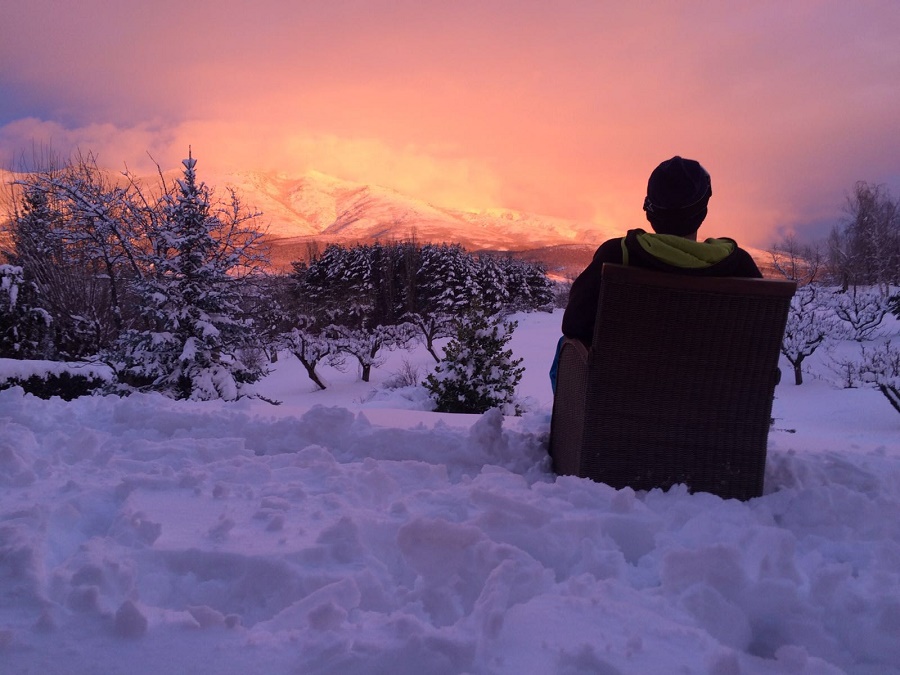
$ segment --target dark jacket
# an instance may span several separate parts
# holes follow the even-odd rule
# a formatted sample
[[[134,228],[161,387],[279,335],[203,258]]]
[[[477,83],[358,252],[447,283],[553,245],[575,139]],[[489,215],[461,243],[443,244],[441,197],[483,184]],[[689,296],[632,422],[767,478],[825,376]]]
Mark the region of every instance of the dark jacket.
[[[592,261],[573,283],[562,323],[562,331],[565,336],[578,339],[590,346],[592,341],[601,281],[601,268],[604,263],[624,264],[667,272],[697,276],[762,278],[761,273],[749,253],[738,247],[734,240],[723,238],[696,242],[672,235],[659,235],[636,229],[628,231],[625,237],[608,240],[597,249]]]

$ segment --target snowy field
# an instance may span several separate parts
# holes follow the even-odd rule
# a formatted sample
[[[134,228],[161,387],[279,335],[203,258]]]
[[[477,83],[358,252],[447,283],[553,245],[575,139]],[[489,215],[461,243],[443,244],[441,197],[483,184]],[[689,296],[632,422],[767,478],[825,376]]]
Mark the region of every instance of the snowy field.
[[[825,356],[817,354],[803,387],[794,387],[788,367],[776,397],[764,497],[743,503],[678,489],[640,493],[550,473],[546,451],[551,397],[546,373],[561,318],[558,313],[522,315],[511,345],[528,367],[520,389],[530,412],[521,418],[426,413],[422,390],[383,388],[405,359],[425,370],[431,363],[426,351],[395,352],[366,385],[353,372],[323,371],[331,387],[316,393],[297,362],[285,355],[257,389],[284,404],[175,402],[158,396],[41,401],[15,389],[0,392],[0,674],[420,674],[495,673],[752,675],[758,673],[887,675],[900,672],[900,416],[875,389],[836,389],[823,379]]]

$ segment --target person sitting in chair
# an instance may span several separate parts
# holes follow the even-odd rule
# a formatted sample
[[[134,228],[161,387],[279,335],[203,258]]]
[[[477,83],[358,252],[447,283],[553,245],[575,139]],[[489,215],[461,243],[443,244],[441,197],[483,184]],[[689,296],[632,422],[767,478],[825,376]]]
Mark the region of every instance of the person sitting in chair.
[[[589,346],[592,341],[601,281],[601,268],[604,263],[623,264],[673,273],[700,276],[761,278],[762,274],[750,255],[729,238],[712,238],[698,242],[697,233],[707,214],[708,203],[712,193],[710,175],[697,161],[676,156],[659,164],[650,175],[643,207],[653,232],[649,233],[640,228],[629,230],[625,236],[608,240],[597,249],[590,264],[573,282],[562,322],[563,337],[578,339]],[[551,372],[551,381],[555,392],[555,376],[562,339],[560,339]]]

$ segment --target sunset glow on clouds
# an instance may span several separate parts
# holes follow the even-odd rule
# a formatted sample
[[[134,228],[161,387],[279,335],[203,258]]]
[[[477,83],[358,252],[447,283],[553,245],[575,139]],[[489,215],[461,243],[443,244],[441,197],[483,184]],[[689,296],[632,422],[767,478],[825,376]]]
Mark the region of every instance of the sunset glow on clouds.
[[[616,3],[599,1],[467,0],[451,2],[337,0],[291,3],[277,1],[151,2],[0,0],[0,161],[9,169],[37,143],[66,155],[75,147],[95,152],[105,166],[151,171],[150,155],[165,168],[176,167],[190,143],[203,171],[262,169],[291,173],[314,169],[350,180],[381,184],[441,205],[474,209],[505,207],[629,228],[644,224],[640,207],[648,173],[660,161],[677,153],[700,160],[712,174],[714,195],[704,233],[734,236],[747,245],[769,246],[782,230],[829,226],[839,218],[844,196],[858,179],[885,184],[900,193],[900,7],[895,0],[852,2],[800,0],[745,3],[694,2]]]

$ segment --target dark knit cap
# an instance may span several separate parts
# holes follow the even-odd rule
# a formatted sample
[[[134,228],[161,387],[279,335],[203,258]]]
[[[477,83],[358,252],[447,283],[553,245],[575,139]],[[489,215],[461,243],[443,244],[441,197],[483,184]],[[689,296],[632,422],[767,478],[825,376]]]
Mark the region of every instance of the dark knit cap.
[[[710,175],[697,161],[676,156],[659,164],[649,177],[644,207],[647,219],[656,233],[685,236],[697,231],[707,214],[707,204],[712,193]]]

